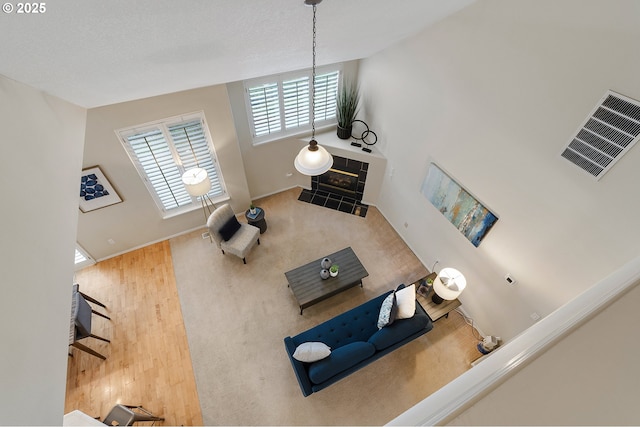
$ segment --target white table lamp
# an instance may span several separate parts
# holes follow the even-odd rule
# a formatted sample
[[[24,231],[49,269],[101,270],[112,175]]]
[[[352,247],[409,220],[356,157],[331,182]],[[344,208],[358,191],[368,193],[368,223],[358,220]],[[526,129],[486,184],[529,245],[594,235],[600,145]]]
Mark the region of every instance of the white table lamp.
[[[434,294],[432,298],[432,301],[437,304],[441,304],[445,300],[455,300],[462,292],[465,288],[467,284],[466,280],[463,274],[454,268],[443,268],[435,279],[433,284]]]

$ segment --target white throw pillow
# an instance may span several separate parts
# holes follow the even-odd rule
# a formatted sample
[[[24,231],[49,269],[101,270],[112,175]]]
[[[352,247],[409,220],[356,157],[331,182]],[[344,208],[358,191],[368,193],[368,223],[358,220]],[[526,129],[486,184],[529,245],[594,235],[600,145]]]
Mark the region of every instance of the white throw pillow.
[[[415,285],[413,284],[395,292],[398,309],[396,319],[404,319],[413,317],[415,313],[416,307],[415,303],[416,303]]]
[[[332,350],[325,344],[321,342],[306,342],[299,345],[296,349],[293,355],[294,358],[299,361],[308,363],[317,361],[325,358],[329,356]]]

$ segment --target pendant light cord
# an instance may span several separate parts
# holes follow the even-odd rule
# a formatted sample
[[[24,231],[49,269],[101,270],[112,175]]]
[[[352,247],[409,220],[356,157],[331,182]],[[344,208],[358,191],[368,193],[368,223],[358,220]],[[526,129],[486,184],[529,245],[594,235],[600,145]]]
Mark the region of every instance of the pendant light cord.
[[[312,67],[311,98],[311,114],[312,134],[311,139],[314,140],[315,138],[315,89],[316,67],[316,4],[313,4],[313,39],[312,50],[313,56]]]

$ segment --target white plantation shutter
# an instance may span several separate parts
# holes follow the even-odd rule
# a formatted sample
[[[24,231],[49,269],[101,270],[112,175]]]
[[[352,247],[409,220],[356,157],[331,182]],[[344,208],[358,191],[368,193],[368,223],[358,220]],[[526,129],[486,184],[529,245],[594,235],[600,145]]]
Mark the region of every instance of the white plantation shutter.
[[[253,80],[245,81],[245,87],[247,108],[254,145],[273,139],[293,135],[307,131],[311,129],[311,120],[310,116],[311,106],[311,69],[302,72],[292,73]],[[336,122],[336,102],[337,92],[340,76],[340,70],[333,70],[316,74],[315,83],[315,120],[316,126]]]
[[[335,71],[330,73],[316,75],[315,82],[315,109],[314,107],[316,123],[325,120],[330,120],[336,118],[336,101],[339,78],[339,72]]]
[[[78,244],[76,244],[75,255],[75,268],[78,269],[85,267],[89,265],[95,264],[95,262],[87,252]]]
[[[191,203],[191,196],[187,193],[181,180],[181,172],[176,163],[167,140],[161,129],[157,128],[143,133],[132,135],[126,138],[151,186],[152,186],[161,202],[164,211],[186,205]]]
[[[310,123],[309,119],[310,115],[310,86],[308,77],[303,77],[297,79],[283,82],[283,93],[284,115],[285,128],[289,129],[306,125]]]
[[[210,150],[201,119],[191,122],[169,126],[169,130],[182,164],[185,171],[195,167],[200,167],[206,169],[211,182],[211,189],[208,194],[209,198],[214,198],[224,194],[224,189],[217,170],[215,159]],[[195,161],[193,153],[195,153],[198,162]]]
[[[77,248],[75,251],[75,264],[81,263],[87,260],[87,259]]]
[[[255,136],[261,136],[280,131],[281,127],[280,122],[280,113],[279,92],[277,83],[269,83],[256,87],[250,88],[248,93],[253,121],[254,133]]]
[[[224,183],[218,170],[215,155],[208,141],[208,136],[202,117],[187,120],[173,121],[167,120],[146,126],[144,130],[128,129],[119,132],[125,147],[133,162],[163,214],[185,212],[195,205],[200,205],[200,200],[188,194],[182,181],[182,175],[186,170],[198,166],[207,170],[212,186],[208,196],[213,199],[225,194]]]

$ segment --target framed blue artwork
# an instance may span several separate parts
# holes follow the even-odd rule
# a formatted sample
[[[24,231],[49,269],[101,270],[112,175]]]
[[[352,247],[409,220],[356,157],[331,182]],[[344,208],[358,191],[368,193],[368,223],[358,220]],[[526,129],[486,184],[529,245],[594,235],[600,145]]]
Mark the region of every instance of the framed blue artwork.
[[[100,169],[98,165],[83,170],[81,175],[79,208],[84,213],[118,203],[122,202],[122,200]]]
[[[457,183],[434,163],[430,163],[426,177],[422,185],[421,192],[427,200],[431,202],[474,246],[478,247],[482,240],[499,218],[491,212],[479,201]]]

